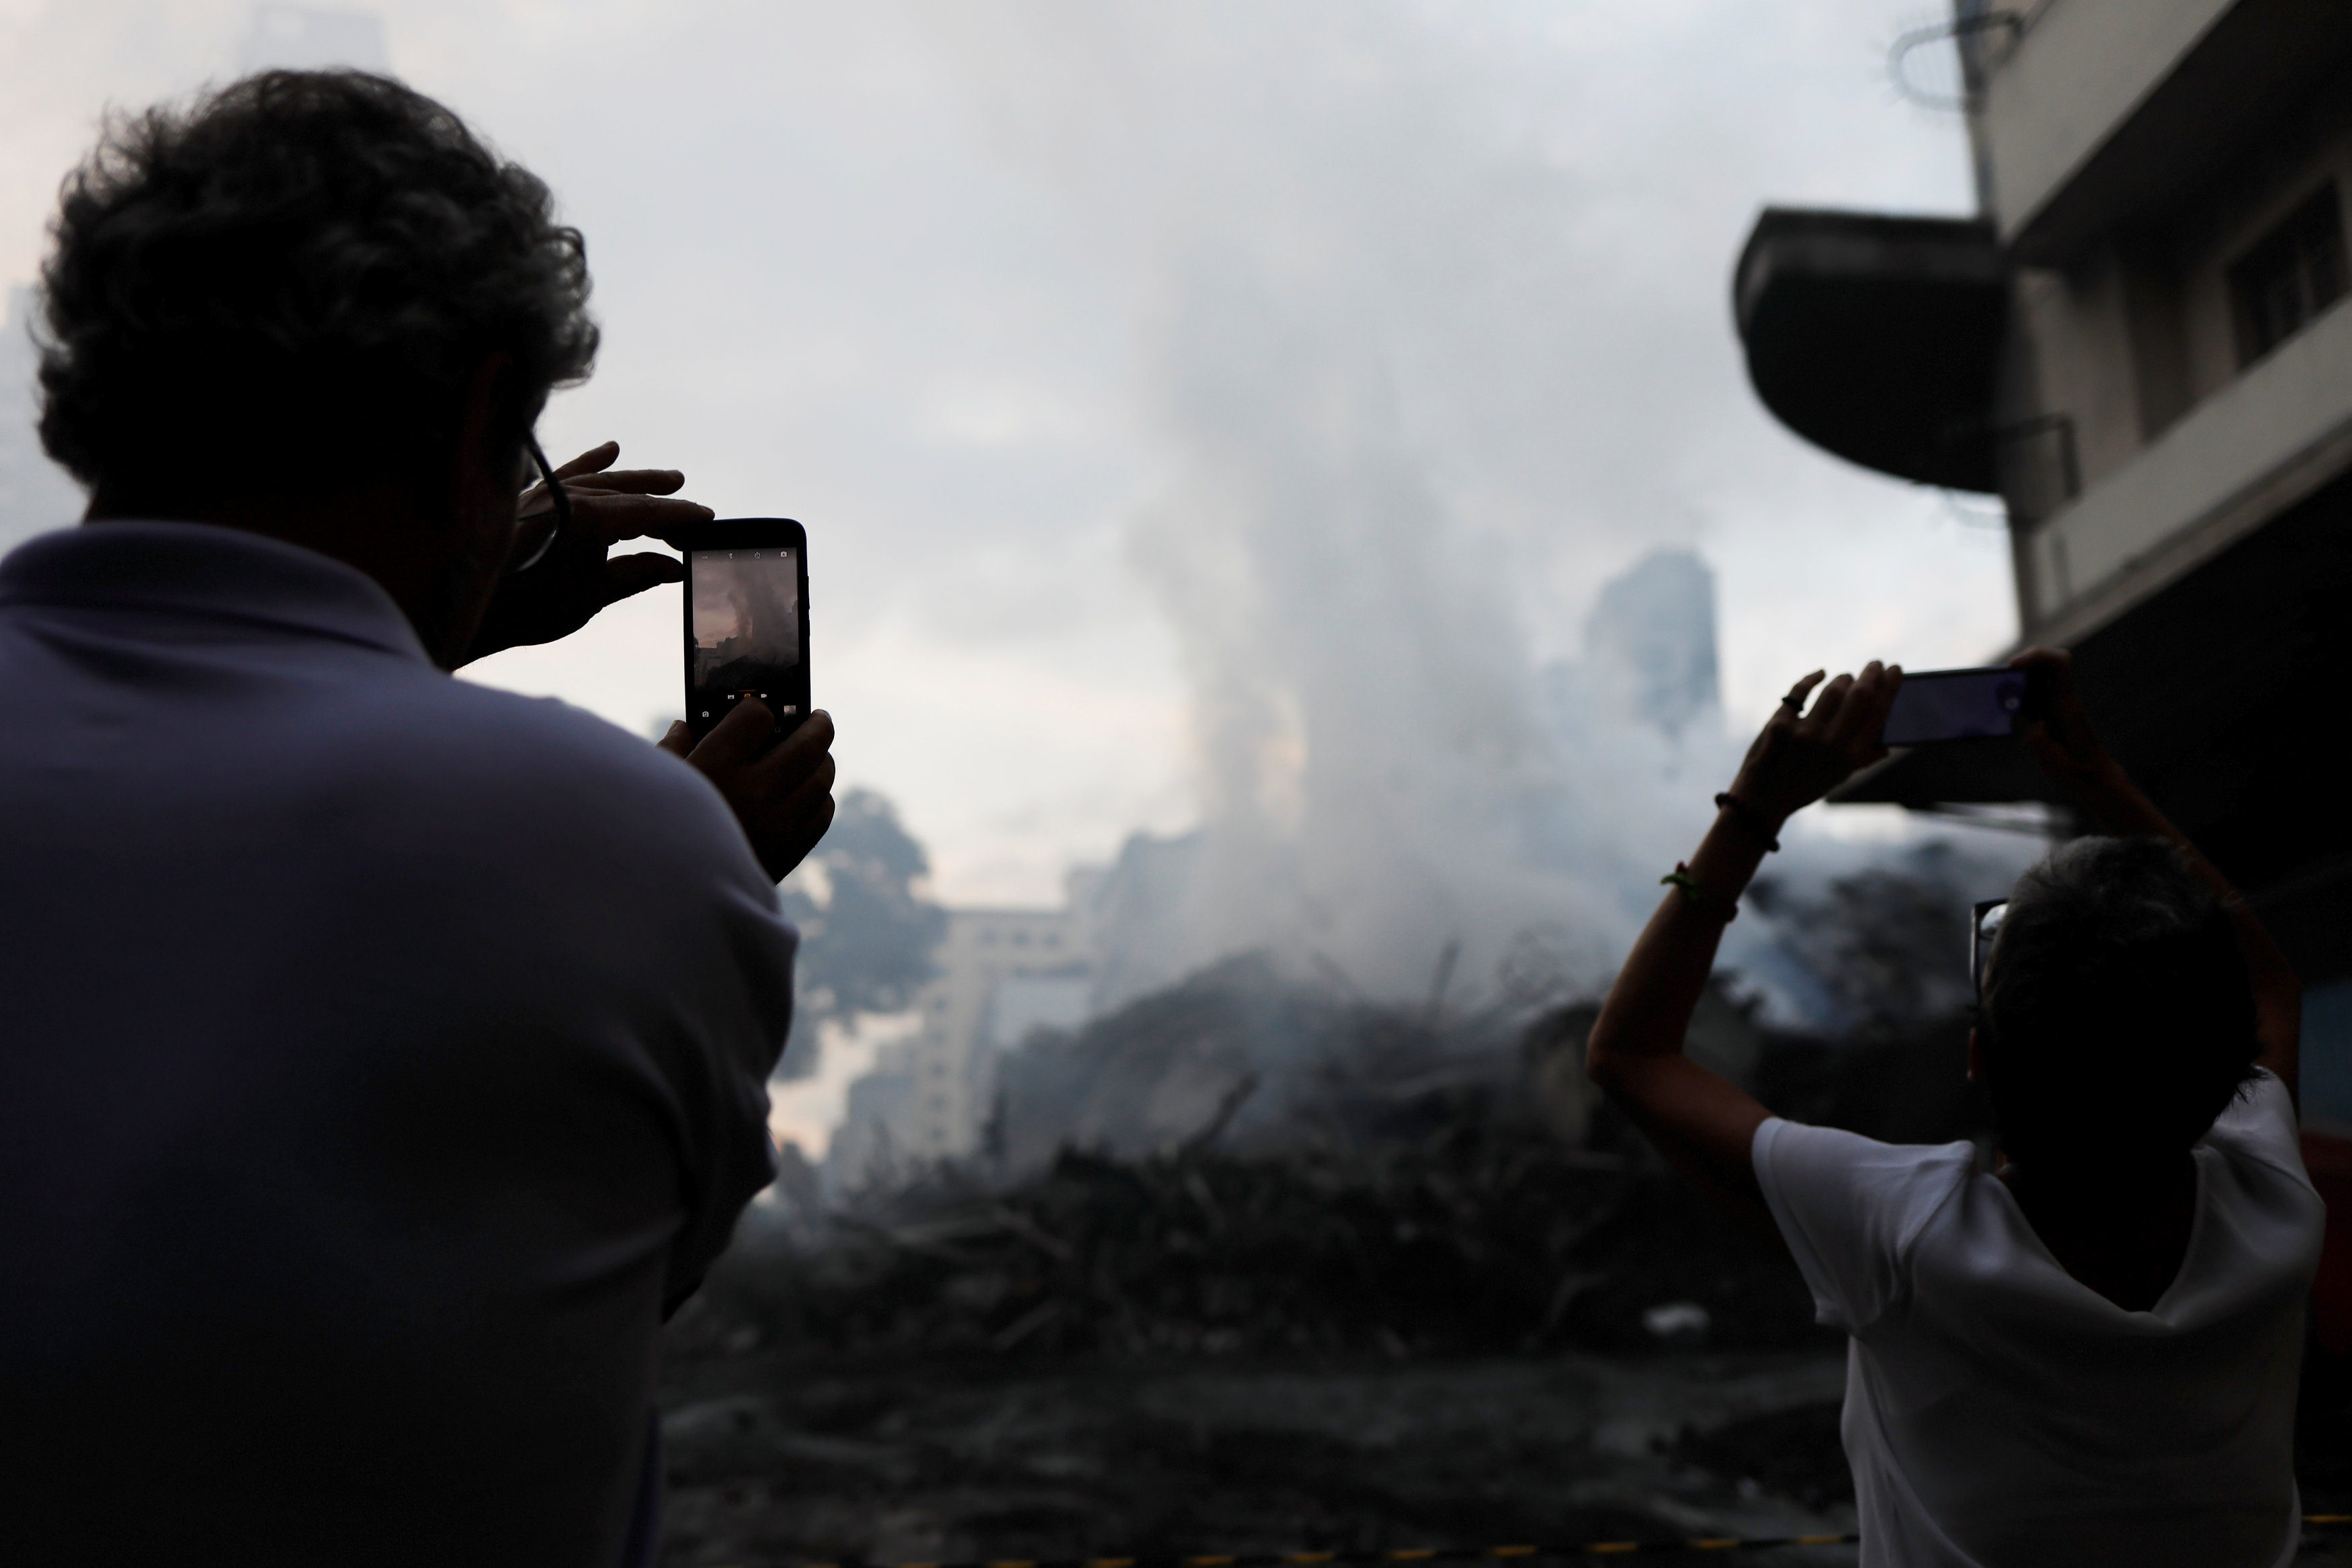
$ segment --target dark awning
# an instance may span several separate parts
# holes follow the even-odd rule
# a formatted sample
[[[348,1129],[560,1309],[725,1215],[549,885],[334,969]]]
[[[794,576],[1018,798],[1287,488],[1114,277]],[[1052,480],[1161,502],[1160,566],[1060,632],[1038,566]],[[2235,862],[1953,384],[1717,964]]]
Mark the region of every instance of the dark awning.
[[[2003,263],[1990,225],[1980,221],[1769,208],[1759,217],[1736,267],[1733,302],[1751,381],[1763,403],[1789,428],[1819,446],[1866,467],[1918,482],[1984,493],[1997,490],[1990,414],[2007,298]]]

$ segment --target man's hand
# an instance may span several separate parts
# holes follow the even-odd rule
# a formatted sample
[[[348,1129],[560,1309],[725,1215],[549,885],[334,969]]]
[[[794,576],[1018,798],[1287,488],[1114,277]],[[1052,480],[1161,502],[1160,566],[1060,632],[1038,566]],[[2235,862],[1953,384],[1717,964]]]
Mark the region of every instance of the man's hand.
[[[778,882],[794,869],[821,841],[833,819],[835,765],[829,753],[835,733],[828,714],[817,709],[784,740],[761,751],[775,724],[774,714],[755,698],[746,696],[696,746],[686,723],[675,722],[659,745],[702,771],[716,785],[741,825],[764,869]]]
[[[1797,682],[1753,743],[1729,792],[1775,827],[1791,814],[1820,799],[1857,770],[1887,754],[1879,738],[1902,678],[1901,667],[1872,661],[1858,677],[1843,674],[1829,681],[1806,712],[1805,700],[1824,679],[1819,670]]]
[[[2046,715],[2027,724],[2021,732],[2026,744],[2052,781],[2068,788],[2095,810],[2126,783],[2122,771],[2099,739],[2078,696],[2074,679],[2071,651],[2038,646],[2021,651],[2010,661],[2011,666],[2041,677],[2047,684]]]
[[[571,634],[611,604],[661,583],[682,580],[682,562],[652,551],[611,558],[613,545],[649,535],[677,545],[686,526],[710,518],[710,508],[670,496],[683,486],[685,476],[676,470],[614,470],[619,444],[608,442],[556,468],[572,513],[572,526],[535,566],[501,581],[463,664],[513,646],[543,643]],[[552,506],[543,483],[529,488],[518,500],[518,516],[534,517]]]

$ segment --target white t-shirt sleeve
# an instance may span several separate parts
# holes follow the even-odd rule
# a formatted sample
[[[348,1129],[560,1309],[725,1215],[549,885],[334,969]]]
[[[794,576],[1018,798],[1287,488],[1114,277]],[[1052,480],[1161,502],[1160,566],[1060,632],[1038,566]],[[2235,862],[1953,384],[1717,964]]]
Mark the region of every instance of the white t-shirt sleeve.
[[[2300,1180],[2307,1181],[2302,1158],[2299,1121],[2293,1102],[2282,1081],[2265,1069],[2257,1069],[2253,1077],[2217,1116],[2205,1141],[2237,1155],[2250,1157],[2276,1167]]]
[[[1766,1202],[1815,1300],[1818,1322],[1860,1334],[1901,1305],[1907,1296],[1909,1248],[1926,1224],[1969,1175],[1973,1152],[1967,1145],[1935,1146],[1888,1145],[1851,1133],[1769,1118],[1758,1128],[1751,1157]]]

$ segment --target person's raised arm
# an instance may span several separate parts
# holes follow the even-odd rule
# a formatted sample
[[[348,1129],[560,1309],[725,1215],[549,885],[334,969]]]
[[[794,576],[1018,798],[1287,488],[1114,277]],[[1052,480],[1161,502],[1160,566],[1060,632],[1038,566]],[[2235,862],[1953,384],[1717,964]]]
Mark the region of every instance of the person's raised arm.
[[[2048,714],[2026,726],[2023,736],[2045,772],[2108,831],[2121,835],[2161,837],[2178,847],[2196,874],[2217,893],[2234,924],[2254,995],[2261,1066],[2276,1074],[2293,1095],[2298,1092],[2301,986],[2289,962],[2228,879],[2131,780],[2100,741],[2075,691],[2070,652],[2037,646],[2021,652],[2011,662],[2015,668],[2041,672],[2048,683]]]
[[[1804,700],[1822,680],[1818,671],[1796,684],[1753,744],[1714,822],[1689,862],[1681,867],[1609,993],[1587,1043],[1587,1071],[1672,1162],[1718,1203],[1775,1235],[1754,1171],[1750,1152],[1757,1129],[1770,1113],[1744,1090],[1684,1055],[1685,1036],[1714,961],[1724,927],[1785,820],[1884,752],[1878,739],[1902,672],[1873,662],[1858,678],[1842,674],[1824,685],[1808,713]]]

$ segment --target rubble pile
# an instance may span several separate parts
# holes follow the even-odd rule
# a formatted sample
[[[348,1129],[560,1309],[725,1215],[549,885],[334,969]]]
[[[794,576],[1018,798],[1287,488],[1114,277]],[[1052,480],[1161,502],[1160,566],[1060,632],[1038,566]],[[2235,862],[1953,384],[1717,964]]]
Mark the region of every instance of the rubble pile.
[[[1694,1343],[1756,1347],[1813,1343],[1811,1301],[1785,1257],[1719,1217],[1604,1110],[1596,1117],[1574,1068],[1593,1010],[1567,1007],[1510,1028],[1496,1015],[1380,1006],[1275,984],[1247,969],[1151,999],[1125,1051],[1112,1051],[1121,1015],[1080,1038],[1039,1041],[1027,1053],[1029,1138],[1063,1130],[1050,1159],[945,1166],[908,1185],[867,1194],[814,1225],[738,1251],[716,1283],[781,1337],[839,1349],[929,1353],[1244,1354],[1297,1351],[1417,1355]],[[1186,1114],[1114,1120],[1095,1108],[1181,1102]],[[1269,1079],[1272,1113],[1246,1124],[1239,1113]]]
[[[1163,990],[1146,995],[1071,1033],[1042,1032],[1001,1060],[995,1073],[995,1109],[986,1143],[998,1176],[1034,1176],[1067,1147],[1135,1158],[1206,1145],[1258,1153],[1311,1142],[1353,1147],[1419,1135],[1456,1114],[1465,1097],[1487,1103],[1518,1080],[1521,1016],[1497,1008],[1450,1009],[1444,1005],[1444,959],[1429,1001],[1419,1007],[1369,1001],[1329,979],[1308,983],[1282,976],[1263,955],[1247,955],[1219,964]]]
[[[663,1365],[668,1563],[1002,1561],[1422,1548],[1434,1544],[1838,1534],[1854,1527],[1838,1427],[1844,1359],[1780,1249],[1714,1213],[1591,1088],[1580,1058],[1597,1010],[1531,940],[1497,967],[1499,1002],[1462,996],[1449,949],[1417,1004],[1371,1001],[1328,965],[1305,977],[1240,958],[990,1061],[997,1109],[978,1154],[827,1196],[798,1164],[669,1329]],[[1922,857],[1915,873],[1762,890],[1782,931],[1777,994],[1813,996],[1812,1038],[1760,1027],[1750,985],[1708,988],[1685,1048],[1787,1115],[1906,1142],[1982,1135],[1986,1107],[1966,1079],[1966,906],[2002,883]],[[1898,963],[1929,977],[1898,993]]]
[[[772,1328],[799,1341],[851,1350],[1213,1354],[1369,1350],[1391,1354],[1645,1346],[1693,1324],[1710,1345],[1805,1343],[1812,1335],[1811,1304],[1790,1266],[1705,1208],[1671,1174],[1561,1148],[1538,1128],[1470,1124],[1416,1143],[1359,1155],[1310,1146],[1286,1155],[1243,1156],[1200,1151],[1132,1161],[1067,1150],[1044,1176],[1001,1193],[973,1195],[896,1224],[845,1218],[822,1245],[743,1259],[727,1283],[758,1296]]]
[[[1538,1349],[1762,1348],[1822,1343],[1805,1289],[1781,1249],[1717,1214],[1591,1091],[1580,1058],[1597,1010],[1588,999],[1537,1012],[1506,1002],[1447,1005],[1450,948],[1420,1004],[1370,1001],[1335,976],[1301,979],[1256,956],[1230,960],[1066,1033],[1039,1033],[997,1062],[995,1113],[980,1154],[797,1209],[794,1222],[738,1249],[714,1281],[765,1333],[836,1350],[1038,1354],[1508,1354]],[[1906,1143],[1983,1136],[1988,1109],[1964,1075],[1968,1019],[1937,975],[1895,997],[1882,970],[1928,971],[1965,914],[1939,864],[1833,883],[1820,908],[1781,899],[1825,984],[1845,988],[1855,1035],[1836,1040],[1773,1034],[1711,984],[1685,1039],[1689,1054],[1747,1085],[1780,1113]]]

